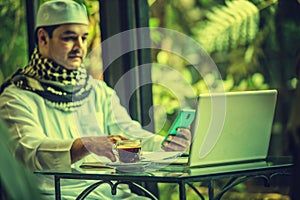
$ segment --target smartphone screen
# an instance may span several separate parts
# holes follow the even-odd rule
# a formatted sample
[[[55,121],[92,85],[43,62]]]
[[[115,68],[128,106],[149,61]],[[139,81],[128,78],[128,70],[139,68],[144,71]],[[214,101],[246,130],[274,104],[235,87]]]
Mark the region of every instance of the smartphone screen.
[[[163,142],[170,141],[168,139],[170,135],[176,135],[177,133],[177,128],[189,128],[193,121],[195,117],[195,110],[193,109],[182,109],[173,123],[168,131],[168,132]]]

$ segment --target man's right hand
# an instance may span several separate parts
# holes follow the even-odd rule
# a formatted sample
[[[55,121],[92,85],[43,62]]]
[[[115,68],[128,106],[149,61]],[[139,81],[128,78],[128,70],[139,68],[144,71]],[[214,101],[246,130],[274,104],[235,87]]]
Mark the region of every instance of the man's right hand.
[[[120,135],[113,135],[111,136],[95,136],[78,138],[73,142],[70,153],[71,153],[71,162],[73,163],[83,158],[91,153],[93,153],[100,156],[104,156],[108,158],[112,161],[116,161],[115,155],[114,154],[112,150],[114,144],[118,141],[122,140],[126,140],[127,138]]]

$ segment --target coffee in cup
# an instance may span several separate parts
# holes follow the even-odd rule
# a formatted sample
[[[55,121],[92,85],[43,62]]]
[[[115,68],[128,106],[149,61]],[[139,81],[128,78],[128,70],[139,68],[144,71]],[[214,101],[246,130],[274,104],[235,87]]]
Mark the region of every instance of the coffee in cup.
[[[141,140],[121,140],[123,141],[118,141],[116,144],[116,149],[118,156],[120,162],[129,163],[133,163],[138,162],[140,161],[141,145]]]

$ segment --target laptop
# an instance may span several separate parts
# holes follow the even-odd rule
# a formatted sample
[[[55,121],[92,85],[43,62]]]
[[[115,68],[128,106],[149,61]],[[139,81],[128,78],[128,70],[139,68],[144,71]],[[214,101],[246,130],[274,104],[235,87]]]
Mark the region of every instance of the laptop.
[[[265,163],[268,153],[269,146],[274,115],[276,106],[277,94],[277,90],[260,90],[256,91],[246,91],[218,93],[201,94],[198,98],[198,104],[196,110],[196,116],[192,125],[191,130],[193,137],[188,153],[180,157],[183,152],[144,152],[145,161],[150,161],[155,164],[164,166],[171,165],[178,165],[191,168],[196,167],[219,166],[233,164],[245,164],[254,163],[257,167],[256,163]],[[95,163],[87,163],[83,166],[96,167]]]
[[[198,106],[195,119],[192,128],[193,138],[188,157],[173,159],[171,164],[184,165],[191,167],[246,163],[263,161],[267,158],[271,133],[277,98],[277,90],[260,90],[258,91],[246,91],[219,93],[201,94],[198,99]],[[161,164],[167,164],[168,160],[166,158]]]

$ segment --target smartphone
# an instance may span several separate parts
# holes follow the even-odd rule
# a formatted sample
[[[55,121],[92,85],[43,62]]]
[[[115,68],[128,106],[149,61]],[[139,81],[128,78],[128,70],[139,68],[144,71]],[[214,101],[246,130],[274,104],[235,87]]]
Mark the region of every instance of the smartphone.
[[[172,124],[169,130],[168,131],[166,136],[162,143],[163,145],[164,143],[169,141],[170,136],[173,136],[177,134],[177,128],[189,128],[193,121],[195,117],[195,110],[193,109],[182,109],[179,113],[175,120]]]

